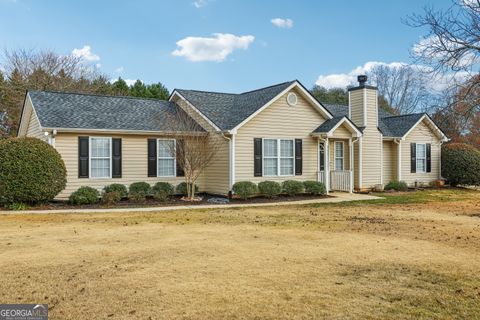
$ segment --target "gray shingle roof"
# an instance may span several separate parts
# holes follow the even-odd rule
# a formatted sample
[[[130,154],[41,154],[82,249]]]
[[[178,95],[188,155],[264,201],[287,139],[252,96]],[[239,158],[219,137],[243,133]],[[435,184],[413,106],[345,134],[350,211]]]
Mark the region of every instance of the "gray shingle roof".
[[[42,91],[29,91],[30,97],[42,127],[53,128],[126,130],[145,131],[184,131],[186,126],[178,123],[177,113],[180,109],[174,103],[161,100],[113,96],[105,96],[85,94]],[[199,126],[193,131],[204,131]]]
[[[264,88],[238,94],[211,92],[191,90],[175,89],[179,93],[216,125],[220,130],[231,130],[263,106],[268,102],[296,81],[290,81]]]
[[[328,132],[337,125],[338,122],[342,120],[345,116],[341,115],[343,116],[336,116],[331,119],[329,119],[324,122],[317,128],[312,132],[316,133],[326,133]]]
[[[385,137],[401,137],[408,132],[408,131],[425,113],[421,113],[413,114],[396,116],[385,110],[379,107],[378,112],[379,122],[378,127],[379,129]],[[335,117],[348,116],[348,105],[341,105],[323,104]]]

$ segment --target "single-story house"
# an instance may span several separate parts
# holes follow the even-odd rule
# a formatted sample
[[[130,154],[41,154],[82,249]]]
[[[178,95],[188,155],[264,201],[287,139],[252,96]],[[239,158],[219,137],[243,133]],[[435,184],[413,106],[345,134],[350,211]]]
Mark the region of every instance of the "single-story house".
[[[28,91],[26,95],[18,135],[43,139],[55,147],[64,160],[67,170],[67,188],[57,197],[65,198],[81,186],[91,186],[100,190],[106,185],[114,183],[128,184],[139,181],[154,182],[166,181],[175,185],[183,181],[182,172],[168,146],[173,142],[172,133],[184,130],[166,119],[172,114],[181,110],[198,123],[198,128],[184,132],[185,136],[192,134],[207,134],[219,144],[217,154],[198,179],[200,191],[216,194],[228,194],[236,181],[260,182],[266,180],[317,180],[323,182],[329,190],[351,191],[370,189],[393,180],[404,180],[410,185],[427,184],[441,177],[441,144],[449,139],[426,113],[395,116],[379,108],[377,88],[366,84],[366,77],[359,77],[359,85],[349,89],[349,105],[327,105],[317,101],[303,85],[297,80],[238,94],[175,89],[167,101],[126,97],[43,91]]]

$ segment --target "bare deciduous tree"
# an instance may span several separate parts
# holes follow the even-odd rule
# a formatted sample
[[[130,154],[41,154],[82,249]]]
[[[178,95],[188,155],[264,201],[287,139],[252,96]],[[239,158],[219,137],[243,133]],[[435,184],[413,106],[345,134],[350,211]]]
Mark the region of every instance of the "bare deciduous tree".
[[[378,87],[379,96],[383,96],[389,106],[393,107],[399,114],[406,114],[425,110],[428,100],[429,92],[427,87],[428,83],[424,73],[416,67],[405,64],[399,64],[398,66],[382,65],[378,65],[371,69],[368,74],[373,83]]]
[[[168,127],[175,129],[170,136],[177,142],[174,144],[169,144],[170,153],[176,155],[176,162],[184,171],[185,182],[187,187],[187,200],[191,201],[195,200],[195,186],[198,179],[202,172],[207,168],[214,158],[220,146],[219,139],[223,139],[215,133],[207,132],[201,128],[197,122],[187,114],[184,110],[177,106],[175,112],[167,118]]]
[[[425,8],[423,14],[415,14],[409,17],[406,22],[409,26],[420,28],[428,28],[428,33],[413,47],[412,55],[417,63],[427,66],[432,79],[443,82],[448,86],[447,90],[455,91],[453,101],[443,108],[453,108],[459,104],[470,103],[470,108],[460,108],[465,112],[480,112],[480,106],[472,101],[476,101],[480,86],[479,68],[480,58],[480,0],[455,0],[447,10],[436,10],[431,7]]]

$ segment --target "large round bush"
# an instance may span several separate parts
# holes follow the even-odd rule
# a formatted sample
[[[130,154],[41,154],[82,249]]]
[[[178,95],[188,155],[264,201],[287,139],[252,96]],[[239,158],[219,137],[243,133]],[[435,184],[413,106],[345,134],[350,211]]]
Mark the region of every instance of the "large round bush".
[[[303,192],[304,192],[304,186],[302,182],[301,181],[291,180],[287,180],[282,183],[282,185],[283,191],[290,196],[294,196]]]
[[[453,143],[442,146],[442,175],[453,187],[460,184],[465,185],[480,185],[480,151],[474,147],[466,144],[458,143]]]
[[[33,203],[43,202],[51,200],[66,187],[66,169],[63,161],[59,153],[51,146],[47,143],[35,138],[12,138],[0,141],[0,203],[6,204],[14,202]]]

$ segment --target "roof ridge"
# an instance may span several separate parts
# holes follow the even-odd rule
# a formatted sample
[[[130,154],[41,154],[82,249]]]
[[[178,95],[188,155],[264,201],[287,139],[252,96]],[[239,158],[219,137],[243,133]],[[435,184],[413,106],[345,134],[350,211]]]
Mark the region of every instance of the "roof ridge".
[[[287,81],[280,83],[256,89],[240,93],[241,94],[253,93],[254,92],[263,90],[275,87],[289,83],[293,83],[298,80],[293,80],[291,81]]]
[[[66,91],[44,90],[27,90],[28,93],[32,92],[45,93],[65,94],[80,95],[98,97],[119,98],[126,99],[139,100],[160,101],[170,103],[170,101],[161,99],[152,98],[138,97],[131,96],[111,95],[102,94],[88,93],[80,92]]]
[[[210,93],[216,94],[233,95],[240,95],[237,93],[229,93],[225,92],[211,91],[200,90],[192,89],[179,89],[177,88],[173,90],[176,91],[188,91],[193,92]]]
[[[428,113],[422,112],[419,113],[415,113],[400,115],[394,115],[386,117],[382,117],[382,119],[393,118],[404,117],[409,116],[420,115],[424,115]]]

